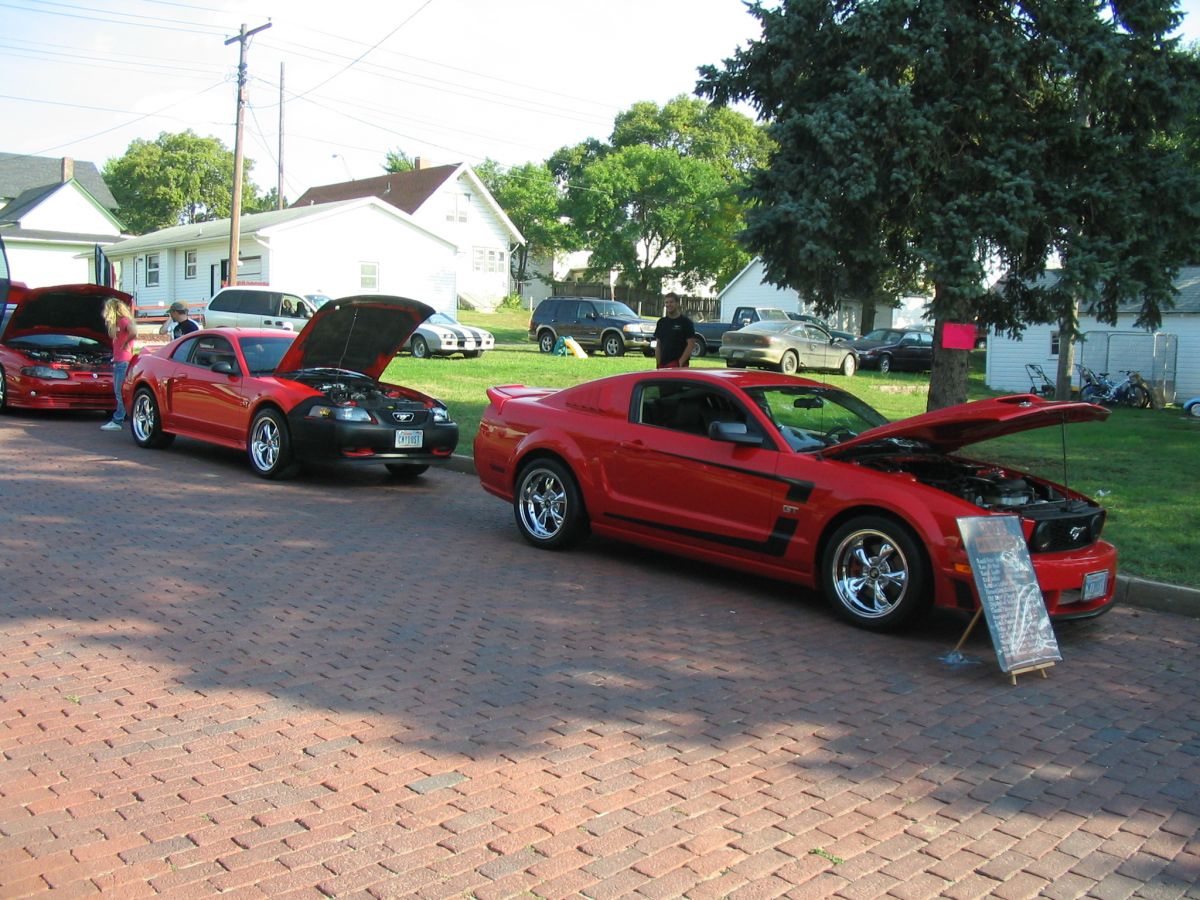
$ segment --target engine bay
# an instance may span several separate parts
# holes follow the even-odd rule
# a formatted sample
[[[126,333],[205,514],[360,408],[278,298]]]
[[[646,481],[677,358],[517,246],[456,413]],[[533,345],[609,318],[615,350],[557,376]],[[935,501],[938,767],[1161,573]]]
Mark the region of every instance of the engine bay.
[[[1050,503],[1060,503],[1068,499],[1063,493],[1046,483],[992,464],[980,463],[939,455],[910,455],[906,456],[879,456],[859,459],[859,464],[885,472],[910,474],[922,483],[954,495],[988,511],[1022,511],[1027,507]]]
[[[31,347],[27,345],[17,345],[25,356],[40,363],[57,364],[72,366],[95,366],[112,363],[112,353],[108,348],[100,346],[89,348],[74,347],[70,348],[59,348]]]
[[[290,377],[320,392],[337,405],[353,404],[366,407],[383,406],[391,407],[404,406],[406,400],[412,409],[424,409],[425,403],[411,398],[403,389],[393,386],[383,385],[364,375],[345,371],[334,372],[326,371],[316,371],[295,374]]]

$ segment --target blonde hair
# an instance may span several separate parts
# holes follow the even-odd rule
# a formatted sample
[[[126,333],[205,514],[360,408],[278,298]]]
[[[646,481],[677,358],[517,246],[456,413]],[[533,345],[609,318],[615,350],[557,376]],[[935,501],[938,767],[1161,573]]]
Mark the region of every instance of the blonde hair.
[[[119,331],[119,321],[123,318],[133,320],[133,313],[128,304],[115,297],[110,297],[105,302],[102,315],[110,338],[115,340]]]

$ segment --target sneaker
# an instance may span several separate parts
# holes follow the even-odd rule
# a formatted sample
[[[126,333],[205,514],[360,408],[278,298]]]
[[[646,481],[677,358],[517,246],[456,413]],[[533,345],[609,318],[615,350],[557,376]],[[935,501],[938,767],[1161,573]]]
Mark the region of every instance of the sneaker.
[[[119,431],[123,430],[123,424],[114,421],[110,421],[99,427],[101,430],[108,431]]]

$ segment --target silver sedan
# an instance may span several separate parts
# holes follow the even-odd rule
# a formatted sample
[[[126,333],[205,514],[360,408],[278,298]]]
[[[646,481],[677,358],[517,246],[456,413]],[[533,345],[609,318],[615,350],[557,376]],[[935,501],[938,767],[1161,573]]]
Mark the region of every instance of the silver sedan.
[[[852,377],[858,369],[857,352],[840,338],[836,338],[816,323],[768,320],[755,323],[739,330],[726,332],[722,338],[720,354],[730,368],[756,367],[774,369],[785,374],[793,374],[800,370],[828,370]]]

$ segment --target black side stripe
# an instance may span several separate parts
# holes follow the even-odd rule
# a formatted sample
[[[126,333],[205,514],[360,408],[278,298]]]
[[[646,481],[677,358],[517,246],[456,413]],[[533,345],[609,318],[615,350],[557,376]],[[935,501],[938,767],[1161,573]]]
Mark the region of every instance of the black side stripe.
[[[606,517],[683,536],[690,537],[730,547],[775,557],[782,557],[796,530],[797,524],[796,519],[777,519],[770,535],[765,541],[755,541],[669,524],[656,522],[609,513]]]
[[[788,485],[788,491],[786,499],[796,502],[807,502],[815,486],[812,482],[802,481],[759,471],[745,467],[715,462],[691,456],[663,451],[655,451],[664,456],[685,461],[691,463],[698,463],[756,478]]]

